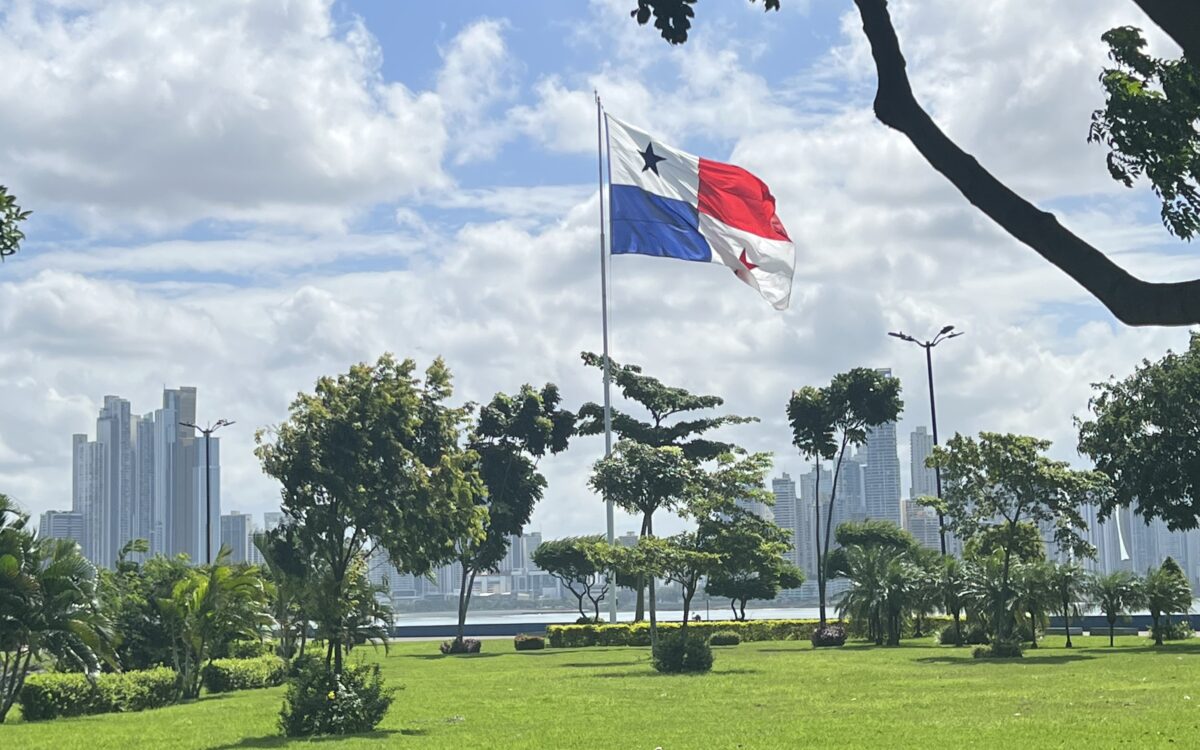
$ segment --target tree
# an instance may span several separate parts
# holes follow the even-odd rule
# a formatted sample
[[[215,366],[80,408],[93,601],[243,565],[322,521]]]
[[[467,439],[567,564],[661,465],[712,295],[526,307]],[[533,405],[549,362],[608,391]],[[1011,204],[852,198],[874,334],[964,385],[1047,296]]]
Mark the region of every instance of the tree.
[[[697,532],[706,539],[706,548],[718,555],[722,561],[707,577],[705,587],[709,594],[729,598],[734,620],[744,621],[746,601],[753,599],[771,600],[776,597],[780,589],[798,588],[804,581],[803,572],[784,557],[789,548],[787,532],[772,522],[737,508],[726,523],[701,525]]]
[[[876,67],[878,82],[873,111],[882,123],[904,134],[932,167],[948,179],[972,204],[1010,234],[1069,275],[1108,308],[1119,319],[1129,325],[1186,325],[1200,323],[1200,279],[1173,283],[1152,283],[1135,277],[1100,251],[1063,227],[1052,214],[1040,210],[990,174],[975,158],[960,148],[938,126],[917,101],[906,72],[906,63],[889,13],[887,0],[855,0]],[[1144,12],[1183,48],[1188,64],[1195,66],[1200,59],[1200,4],[1175,0],[1133,0]],[[638,0],[632,15],[641,25],[653,18],[662,37],[674,45],[687,42],[695,0]],[[764,0],[765,9],[778,9],[780,0]]]
[[[1089,591],[1094,604],[1104,613],[1109,626],[1110,648],[1114,645],[1114,628],[1117,618],[1128,611],[1142,606],[1145,600],[1142,582],[1136,575],[1128,571],[1116,571],[1110,574],[1093,576],[1089,586]]]
[[[95,567],[83,557],[74,541],[38,537],[28,526],[28,517],[5,494],[0,494],[0,724],[21,692],[30,667],[49,655],[67,668],[92,674],[98,670],[102,661],[117,666],[111,645],[110,624],[101,612],[97,595]]]
[[[284,525],[254,535],[253,541],[263,560],[266,574],[273,585],[272,613],[278,637],[277,654],[286,660],[303,651],[308,629],[308,619],[305,615],[305,603],[309,590],[310,570],[301,550],[295,526]]]
[[[1124,26],[1109,30],[1101,36],[1116,67],[1105,68],[1100,77],[1106,97],[1105,108],[1093,112],[1088,140],[1108,146],[1107,165],[1112,178],[1130,188],[1141,175],[1147,177],[1161,202],[1162,222],[1171,233],[1183,239],[1192,239],[1200,229],[1200,135],[1200,68],[1195,63],[1200,58],[1169,60],[1151,57],[1144,52],[1146,41],[1139,28]]]
[[[416,363],[384,354],[375,364],[359,363],[342,376],[320,378],[313,394],[300,394],[291,404],[288,421],[270,431],[258,431],[256,452],[266,473],[281,482],[282,509],[307,560],[329,580],[319,593],[326,599],[313,609],[319,627],[333,638],[326,665],[336,674],[342,673],[344,618],[350,613],[340,605],[347,593],[352,565],[376,545],[384,551],[397,570],[422,575],[455,558],[456,544],[468,536],[483,537],[482,521],[486,511],[475,503],[484,490],[475,468],[479,456],[461,445],[467,408],[446,406],[452,392],[450,371],[439,357],[426,369],[423,382],[414,377]]]
[[[807,386],[793,393],[787,406],[787,413],[793,433],[793,442],[802,454],[812,459],[816,465],[816,485],[814,494],[816,569],[821,626],[826,623],[826,584],[832,520],[840,472],[847,447],[865,445],[869,429],[895,420],[902,410],[899,380],[869,368],[856,368],[835,376],[828,387],[818,388]],[[835,461],[831,493],[822,535],[820,499],[820,470],[827,459]]]
[[[695,486],[696,464],[687,458],[682,448],[674,446],[658,447],[623,439],[617,445],[612,454],[596,462],[589,483],[591,487],[626,512],[643,515],[642,539],[653,536],[653,514],[660,509],[670,510],[681,507],[688,499]],[[652,629],[656,627],[655,588],[651,577],[650,594],[650,620]],[[643,569],[639,575],[648,575]]]
[[[1030,648],[1038,648],[1037,639],[1039,629],[1044,629],[1047,622],[1046,614],[1057,606],[1058,602],[1051,584],[1054,571],[1053,566],[1044,559],[1031,560],[1020,566],[1019,575],[1013,577],[1017,595],[1017,604],[1018,612],[1028,615]]]
[[[609,376],[624,398],[637,404],[649,418],[642,419],[616,408],[611,408],[611,427],[621,441],[634,442],[654,448],[678,448],[684,458],[696,463],[714,460],[719,456],[738,452],[736,445],[703,437],[707,433],[722,426],[754,422],[758,419],[734,415],[698,416],[694,414],[722,406],[724,402],[719,396],[694,394],[680,387],[666,385],[656,378],[645,374],[640,366],[620,364],[609,357]],[[580,407],[577,431],[579,435],[596,435],[605,433],[604,406],[589,402]],[[647,511],[624,510],[642,513],[640,536],[652,535],[652,514],[659,509],[655,507]],[[604,371],[604,356],[584,351],[581,355],[584,364]],[[635,622],[644,618],[644,584],[639,584],[636,602]]]
[[[114,570],[98,570],[98,590],[102,613],[112,626],[116,659],[124,670],[138,670],[172,664],[173,641],[158,607],[158,600],[170,596],[175,585],[189,574],[192,566],[185,555],[172,558],[156,556],[140,563],[129,560],[127,554],[142,546],[136,543],[143,540],[134,540],[122,549]]]
[[[1159,568],[1147,571],[1143,584],[1145,604],[1152,618],[1152,632],[1156,646],[1161,646],[1166,628],[1166,618],[1173,612],[1184,612],[1190,607],[1193,595],[1192,588],[1186,576],[1172,558],[1168,557]]]
[[[1079,604],[1086,599],[1088,591],[1088,578],[1083,569],[1074,563],[1058,563],[1053,565],[1048,582],[1057,610],[1063,614],[1066,636],[1066,648],[1073,648],[1070,632],[1071,617],[1079,615]]]
[[[553,576],[576,597],[580,618],[588,618],[583,603],[585,597],[591,602],[594,612],[592,619],[599,621],[599,605],[608,592],[609,584],[607,580],[602,580],[602,567],[597,563],[594,551],[595,546],[604,542],[603,535],[596,535],[543,541],[534,551],[531,558],[535,566]]]
[[[935,447],[928,463],[941,469],[945,482],[941,505],[950,529],[968,544],[995,534],[1001,535],[996,549],[1002,560],[1000,574],[1001,594],[994,599],[996,606],[1008,606],[1015,599],[1011,584],[1011,568],[1022,533],[1022,523],[1053,524],[1053,536],[1059,548],[1082,557],[1095,553],[1079,533],[1087,527],[1080,508],[1102,497],[1107,490],[1106,478],[1097,472],[1072,470],[1066,462],[1054,461],[1043,455],[1050,447],[1049,441],[1019,435],[982,432],[978,440],[957,434],[943,447]],[[994,614],[998,639],[1009,640],[1012,618],[997,610]]]
[[[965,577],[963,567],[959,560],[952,555],[946,555],[941,557],[941,568],[937,580],[940,591],[943,610],[953,618],[955,630],[955,646],[963,646],[964,642],[961,626],[961,615],[966,604],[964,595]]]
[[[680,633],[686,632],[690,615],[691,603],[702,579],[718,567],[721,562],[720,556],[707,548],[706,544],[712,531],[702,535],[697,532],[685,532],[663,539],[648,538],[640,542],[657,548],[652,553],[658,556],[657,573],[668,581],[678,583],[682,589],[683,607]]]
[[[933,582],[919,563],[919,547],[910,533],[887,521],[845,522],[837,528],[837,541],[841,546],[829,559],[829,570],[832,576],[849,578],[850,587],[839,602],[839,616],[867,623],[867,637],[878,645],[899,646],[905,613],[914,607],[920,588],[932,589]]]
[[[13,255],[19,250],[20,244],[25,238],[24,233],[18,228],[20,223],[24,221],[31,215],[32,211],[22,211],[20,206],[16,204],[16,197],[8,192],[6,186],[0,185],[0,263],[8,256]]]
[[[1148,521],[1161,516],[1172,530],[1196,529],[1200,523],[1200,407],[1200,334],[1192,333],[1188,350],[1178,354],[1170,351],[1158,362],[1145,361],[1127,378],[1092,384],[1095,392],[1088,405],[1095,419],[1077,422],[1079,430],[1079,451],[1094,460],[1097,469],[1109,477],[1114,490],[1099,507],[1102,517],[1108,517],[1117,507],[1132,506]]]
[[[185,576],[175,584],[169,596],[158,600],[157,605],[167,630],[172,637],[172,663],[178,675],[179,694],[182,699],[194,699],[199,696],[202,668],[224,645],[233,640],[259,638],[263,628],[271,624],[268,608],[269,592],[267,585],[255,566],[240,567],[229,564],[230,549],[224,544],[212,564],[189,570]]]
[[[542,498],[546,485],[545,477],[537,470],[538,460],[547,454],[556,454],[565,450],[575,425],[575,414],[558,408],[560,397],[555,384],[548,383],[539,390],[525,384],[516,395],[496,394],[490,403],[481,407],[468,444],[479,457],[478,469],[484,490],[476,501],[487,510],[483,520],[483,537],[467,534],[457,542],[456,553],[462,572],[458,610],[457,641],[462,641],[474,580],[479,573],[494,571],[507,554],[512,536],[519,535],[529,521],[536,503]]]

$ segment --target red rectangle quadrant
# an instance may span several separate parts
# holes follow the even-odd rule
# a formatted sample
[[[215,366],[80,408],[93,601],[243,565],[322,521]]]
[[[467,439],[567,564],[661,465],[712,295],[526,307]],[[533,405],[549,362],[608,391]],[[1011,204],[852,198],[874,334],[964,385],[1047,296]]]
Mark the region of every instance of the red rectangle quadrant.
[[[739,167],[701,158],[699,162],[698,210],[730,226],[768,239],[791,241],[775,212],[775,201],[766,184],[749,172]]]

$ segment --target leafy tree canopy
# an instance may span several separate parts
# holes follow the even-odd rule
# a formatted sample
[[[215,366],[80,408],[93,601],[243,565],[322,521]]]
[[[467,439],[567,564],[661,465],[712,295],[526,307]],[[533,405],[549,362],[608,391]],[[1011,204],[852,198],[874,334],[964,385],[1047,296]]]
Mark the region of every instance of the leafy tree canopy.
[[[1093,384],[1095,393],[1089,403],[1094,419],[1079,422],[1079,451],[1091,458],[1098,469],[1111,480],[1113,491],[1100,505],[1101,517],[1108,517],[1116,507],[1131,506],[1147,521],[1160,516],[1172,530],[1196,529],[1200,522],[1200,334],[1192,334],[1188,350],[1177,354],[1169,351],[1159,362],[1145,361],[1126,379]]]
[[[31,215],[31,211],[22,211],[21,207],[16,203],[16,197],[9,193],[5,186],[0,185],[0,262],[8,256],[13,255],[19,250],[20,244],[25,238],[24,234],[18,226]]]
[[[1146,176],[1161,202],[1162,222],[1171,233],[1183,239],[1193,239],[1200,227],[1200,69],[1185,59],[1160,59],[1145,53],[1146,41],[1140,29],[1123,25],[1102,34],[1114,66],[1103,70],[1100,78],[1106,97],[1105,107],[1093,113],[1088,139],[1108,147],[1107,166],[1113,179],[1131,188],[1138,177]]]
[[[683,388],[665,385],[658,379],[643,373],[641,366],[620,364],[610,359],[610,373],[612,380],[624,397],[642,407],[650,418],[645,421],[613,407],[611,411],[612,430],[623,440],[631,440],[653,447],[676,446],[691,460],[704,461],[738,450],[733,444],[700,437],[706,432],[728,424],[740,424],[759,421],[753,418],[730,415],[684,418],[679,416],[722,406],[724,402],[719,396],[693,394]],[[580,407],[578,431],[581,435],[604,434],[604,410],[602,404],[588,403]],[[603,369],[604,357],[585,351],[581,356],[586,365]]]

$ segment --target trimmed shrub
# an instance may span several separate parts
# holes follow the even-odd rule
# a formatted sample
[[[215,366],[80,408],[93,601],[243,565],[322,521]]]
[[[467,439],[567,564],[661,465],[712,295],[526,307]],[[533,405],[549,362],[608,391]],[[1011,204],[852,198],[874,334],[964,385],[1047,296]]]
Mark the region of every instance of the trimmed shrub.
[[[223,658],[238,659],[250,659],[274,655],[276,644],[270,641],[262,640],[236,640],[227,644]]]
[[[372,731],[384,717],[393,699],[394,690],[384,687],[378,663],[345,667],[339,676],[326,669],[322,662],[311,661],[305,663],[296,676],[290,680],[280,716],[280,730],[288,737],[355,734]]]
[[[710,636],[709,641],[710,645],[715,646],[729,646],[741,644],[741,637],[736,631],[730,630],[722,630],[714,633]]]
[[[987,645],[990,641],[981,626],[969,626],[964,622],[961,627],[962,643],[956,642],[956,632],[953,623],[945,627],[938,633],[938,643],[942,645]]]
[[[288,667],[284,660],[276,656],[261,656],[256,658],[242,659],[216,659],[204,666],[201,675],[203,687],[210,693],[216,693],[248,689],[256,689],[277,686],[283,684],[287,676]]]
[[[1189,622],[1185,620],[1179,620],[1164,626],[1160,625],[1162,632],[1162,638],[1165,640],[1185,640],[1194,637],[1194,631]],[[1151,632],[1151,637],[1154,637],[1153,628]]]
[[[470,638],[465,638],[460,641],[456,639],[451,639],[443,642],[439,647],[442,654],[473,654],[481,652],[481,640]]]
[[[514,646],[516,651],[535,650],[543,650],[546,646],[546,642],[544,637],[535,635],[517,634],[514,639]]]
[[[650,646],[649,622],[631,623],[574,625],[551,625],[547,627],[547,643],[552,648],[575,648],[599,645],[608,646]],[[709,621],[689,624],[688,631],[706,638],[719,631],[732,631],[737,633],[743,641],[808,640],[819,623],[815,620],[754,620],[750,621]],[[681,625],[677,622],[664,622],[658,624],[660,634],[667,635],[676,632]]]
[[[1023,656],[1023,651],[1022,642],[1013,638],[1012,640],[996,640],[989,646],[978,646],[972,651],[973,658],[1018,658]]]
[[[839,647],[844,645],[847,637],[846,628],[838,624],[828,624],[824,627],[819,627],[814,630],[811,637],[811,641],[814,647]]]
[[[652,662],[655,669],[661,673],[686,673],[707,672],[711,670],[713,662],[712,649],[703,635],[688,632],[660,636],[652,656]]]
[[[50,673],[34,674],[27,677],[19,697],[24,718],[31,721],[114,712],[130,712],[165,706],[175,702],[177,674],[169,668],[161,667],[156,669],[96,675],[93,683],[82,673]]]

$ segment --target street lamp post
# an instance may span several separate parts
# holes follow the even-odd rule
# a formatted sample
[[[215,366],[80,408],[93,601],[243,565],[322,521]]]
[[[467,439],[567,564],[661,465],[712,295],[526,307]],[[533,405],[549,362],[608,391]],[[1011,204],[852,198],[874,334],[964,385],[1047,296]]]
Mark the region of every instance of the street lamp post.
[[[933,348],[942,342],[961,335],[962,331],[954,331],[954,325],[945,325],[932,340],[922,341],[902,332],[889,332],[888,335],[917,345],[924,349],[926,357],[933,440],[935,446],[939,445],[931,352]],[[946,545],[944,516],[939,508],[938,515],[940,546],[942,555],[947,553]],[[935,467],[935,476],[937,496],[941,499],[942,493],[942,485],[939,467]]]
[[[180,422],[179,425],[199,430],[205,437],[205,492],[206,522],[205,526],[206,532],[206,558],[207,564],[211,565],[213,560],[211,546],[212,537],[211,512],[211,475],[210,442],[212,433],[224,426],[233,425],[233,421],[221,419],[204,428],[192,423]]]

